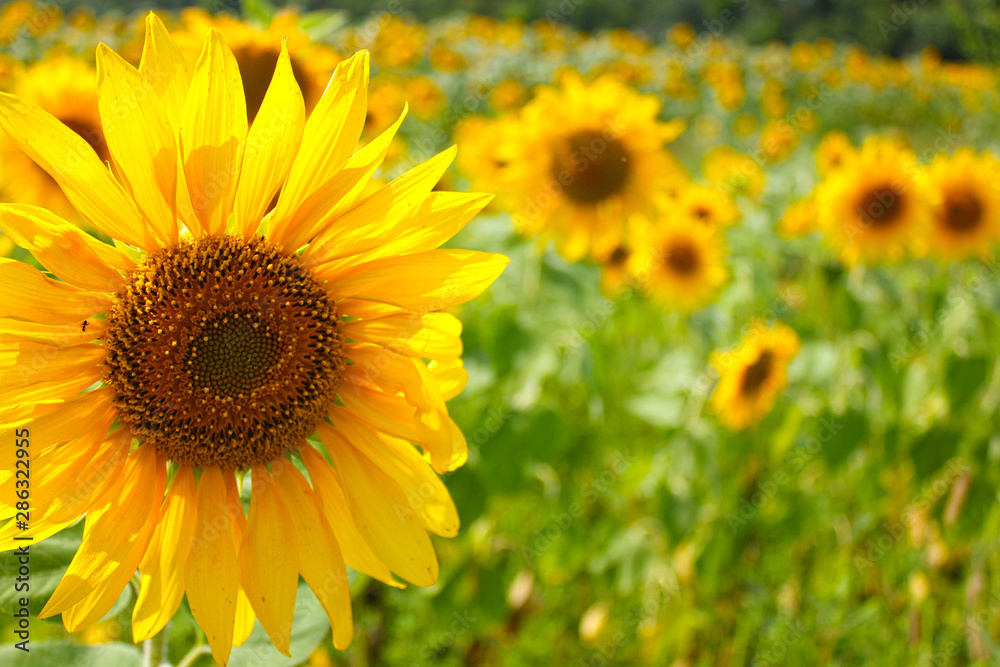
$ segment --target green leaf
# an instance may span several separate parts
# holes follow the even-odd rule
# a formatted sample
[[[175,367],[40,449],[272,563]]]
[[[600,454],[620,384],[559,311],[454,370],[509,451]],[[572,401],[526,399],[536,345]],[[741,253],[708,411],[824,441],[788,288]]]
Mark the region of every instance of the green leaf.
[[[935,426],[912,442],[910,449],[915,468],[916,475],[919,480],[923,480],[929,477],[948,461],[957,451],[961,435],[939,426]]]
[[[228,665],[232,667],[291,667],[305,663],[315,649],[329,634],[330,626],[325,613],[315,596],[305,583],[300,582],[297,593],[295,611],[292,626],[290,649],[291,657],[283,656],[274,646],[259,622],[255,622],[255,627],[249,639],[241,646],[233,649]]]
[[[472,466],[467,465],[460,468],[444,477],[445,483],[455,502],[459,515],[462,527],[466,528],[482,514],[486,506],[486,495],[483,487],[483,483],[478,473]]]
[[[276,7],[268,0],[242,0],[241,5],[242,13],[249,23],[256,23],[263,27],[269,25],[273,19],[276,13]]]
[[[966,358],[954,356],[948,360],[946,370],[946,386],[953,414],[963,412],[986,380],[989,369],[989,361],[984,357]]]
[[[138,667],[143,662],[139,648],[121,643],[111,643],[96,645],[84,645],[65,640],[52,640],[38,643],[32,642],[28,644],[29,652],[24,652],[11,645],[0,647],[0,663],[6,667],[60,667],[72,665],[74,667]]]
[[[822,445],[821,451],[823,458],[831,469],[841,465],[857,447],[864,445],[868,435],[868,424],[866,414],[849,408],[843,415],[830,414],[820,422],[820,432],[818,436]]]
[[[28,597],[30,611],[35,618],[57,586],[80,545],[82,536],[83,521],[37,544],[30,544],[29,553],[29,565],[30,571],[27,591],[19,591],[14,587],[25,582],[17,582],[20,564],[13,551],[0,555],[0,612],[5,613],[12,612],[19,608],[19,598]]]
[[[328,41],[334,38],[335,34],[345,26],[350,21],[350,14],[345,11],[320,10],[303,14],[300,18],[300,27],[305,32],[315,41]]]

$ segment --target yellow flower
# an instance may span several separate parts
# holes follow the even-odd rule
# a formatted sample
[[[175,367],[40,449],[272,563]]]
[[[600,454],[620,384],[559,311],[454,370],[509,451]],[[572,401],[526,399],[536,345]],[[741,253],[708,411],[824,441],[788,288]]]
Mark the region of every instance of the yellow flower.
[[[524,86],[515,80],[505,80],[496,85],[490,93],[489,99],[490,105],[493,109],[502,112],[514,110],[523,105],[526,98],[526,92]]]
[[[675,99],[689,102],[695,100],[699,93],[695,85],[688,76],[683,61],[677,60],[670,60],[665,67],[665,83],[663,91],[668,96]]]
[[[180,13],[182,27],[172,35],[184,54],[190,67],[194,65],[209,30],[219,30],[235,56],[239,67],[250,120],[254,119],[262,102],[284,42],[290,56],[294,75],[304,97],[307,112],[311,112],[322,95],[331,74],[341,59],[338,53],[328,46],[313,41],[299,26],[300,17],[294,10],[286,9],[279,12],[267,27],[258,28],[224,14],[211,15],[203,9],[187,8]]]
[[[404,20],[394,14],[384,12],[380,17],[380,26],[372,47],[372,56],[378,66],[403,68],[411,66],[421,59],[427,36],[427,30],[425,26]]]
[[[757,423],[772,410],[777,394],[787,385],[787,365],[799,351],[800,343],[795,331],[780,322],[768,328],[760,319],[751,323],[749,331],[735,351],[713,353],[711,363],[721,377],[711,398],[711,405],[723,423],[731,430],[741,430]]]
[[[132,616],[133,640],[143,641],[162,629],[185,597],[219,664],[248,637],[256,617],[281,653],[288,653],[297,582],[301,574],[331,619],[335,647],[346,648],[353,634],[346,565],[396,587],[394,575],[418,585],[434,584],[439,569],[428,532],[453,537],[459,516],[438,474],[463,465],[468,450],[444,403],[464,388],[459,320],[444,310],[470,300],[497,278],[508,259],[487,253],[437,249],[486,204],[486,195],[431,191],[455,154],[449,149],[366,196],[362,195],[399,123],[357,151],[365,113],[369,55],[363,52],[340,64],[308,120],[287,49],[283,47],[257,119],[249,124],[237,61],[218,30],[211,29],[192,71],[160,21],[150,14],[142,65],[137,71],[103,44],[98,49],[98,99],[113,170],[73,130],[25,99],[0,94],[0,126],[53,177],[82,216],[116,243],[102,243],[42,207],[0,205],[0,226],[61,282],[20,261],[0,260],[6,295],[0,308],[5,427],[30,439],[32,468],[46,472],[32,480],[31,536],[38,542],[87,515],[82,545],[40,616],[60,615],[70,632],[86,628],[104,617],[138,568],[142,583]],[[13,517],[14,479],[5,473],[0,504],[5,517]],[[0,549],[12,549],[21,532],[11,520],[0,527]],[[279,189],[276,207],[262,218]]]
[[[879,137],[871,137],[866,140],[855,158],[829,176],[817,189],[818,225],[828,241],[846,264],[867,263],[881,260],[898,261],[919,243],[930,227],[932,212],[932,193],[920,166],[911,152],[893,140]]]
[[[780,236],[790,238],[806,235],[815,230],[817,212],[814,197],[810,196],[790,204],[779,222],[777,231]]]
[[[944,155],[937,155],[928,168],[929,178],[936,191],[933,231],[929,239],[929,251],[945,259],[960,259],[966,257],[988,257],[1000,238],[1000,162],[989,153],[977,154],[971,149],[962,147],[951,157]]]
[[[68,55],[52,55],[27,69],[14,86],[14,93],[52,115],[86,141],[104,162],[110,158],[100,119],[95,81],[96,73],[92,66]],[[79,221],[79,217],[54,180],[23,151],[13,139],[0,134],[0,170],[3,175],[1,189],[4,200],[43,206],[60,216],[74,222]]]
[[[819,63],[820,57],[819,51],[814,44],[805,42],[797,42],[790,47],[789,52],[789,59],[793,68],[803,71],[807,71],[812,69]]]
[[[706,68],[703,75],[705,80],[715,91],[721,106],[727,110],[733,110],[738,108],[743,104],[745,97],[745,89],[743,81],[743,72],[737,63],[711,61]]]
[[[452,72],[462,70],[466,65],[464,57],[449,47],[446,43],[438,42],[433,47],[429,55],[430,64],[436,70],[444,72]]]
[[[623,243],[611,251],[601,263],[601,283],[602,289],[606,294],[614,295],[622,290],[632,282],[632,277],[629,270],[629,261],[633,254],[632,250],[627,244]]]
[[[727,146],[720,146],[711,150],[704,156],[702,169],[705,177],[712,183],[725,189],[733,194],[741,194],[752,199],[758,198],[762,193],[765,183],[765,177],[764,172],[760,164],[748,155],[740,153]]]
[[[431,79],[423,76],[418,76],[406,79],[403,94],[408,101],[415,117],[423,119],[431,119],[440,114],[446,102],[443,92]]]
[[[679,216],[668,216],[657,223],[642,223],[642,218],[636,218],[639,222],[634,233],[636,239],[635,250],[629,259],[629,274],[648,296],[666,307],[682,311],[693,311],[713,301],[727,281],[728,271],[725,264],[726,248],[720,231]]]
[[[497,143],[502,143],[506,134],[517,130],[516,121],[508,117],[493,119],[477,115],[470,115],[462,119],[456,126],[453,133],[453,140],[460,150],[457,159],[457,168],[478,188],[498,183],[502,178],[502,173],[507,164],[498,157]]]
[[[762,154],[768,161],[775,162],[780,161],[788,157],[797,146],[799,142],[799,136],[791,124],[784,120],[779,119],[770,121],[763,126],[759,141]]]
[[[838,130],[834,130],[824,135],[816,150],[816,163],[819,174],[824,177],[842,166],[856,155],[856,149],[846,134]]]
[[[613,47],[625,53],[637,55],[643,55],[647,54],[651,51],[652,46],[648,40],[642,36],[625,29],[614,29],[608,32],[607,36]]]
[[[668,40],[677,48],[681,50],[685,50],[695,42],[697,36],[693,28],[688,23],[675,23],[668,29],[667,36]]]
[[[658,192],[673,180],[684,176],[679,164],[663,147],[684,129],[681,121],[659,122],[660,101],[652,95],[641,95],[610,78],[601,78],[587,85],[576,74],[568,74],[558,88],[546,87],[519,112],[517,128],[498,137],[497,161],[504,164],[502,188],[519,231],[526,236],[555,240],[558,250],[572,262],[588,255],[600,261],[621,243],[626,218],[634,213],[652,210]]]
[[[719,188],[700,185],[691,183],[680,189],[676,199],[671,205],[682,217],[713,227],[723,227],[731,225],[739,220],[740,216],[739,210],[730,196],[723,190]]]
[[[383,78],[375,81],[372,85],[368,95],[368,105],[364,123],[365,135],[374,136],[382,132],[393,124],[402,111],[406,102],[406,95],[403,84],[394,76],[388,75]]]
[[[63,19],[63,12],[56,4],[48,3],[40,5],[27,0],[17,0],[6,4],[0,10],[0,44],[7,45],[22,33],[34,39],[59,27]]]

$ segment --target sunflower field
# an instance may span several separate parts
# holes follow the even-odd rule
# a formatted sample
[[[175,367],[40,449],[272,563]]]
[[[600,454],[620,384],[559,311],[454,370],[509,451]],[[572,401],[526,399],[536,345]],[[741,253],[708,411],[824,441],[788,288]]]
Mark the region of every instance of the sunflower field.
[[[634,29],[588,24],[603,3],[567,0],[544,11],[505,2],[502,19],[427,3],[311,10],[274,7],[265,1],[137,11],[19,0],[0,7],[0,511],[0,665],[44,667],[522,666],[1000,665],[1000,68],[995,63],[1000,14],[986,1],[865,3],[857,44],[810,21],[808,40],[760,40],[738,29],[749,2],[734,0],[698,24],[663,19],[667,11],[624,2]],[[948,20],[948,44],[899,42]]]

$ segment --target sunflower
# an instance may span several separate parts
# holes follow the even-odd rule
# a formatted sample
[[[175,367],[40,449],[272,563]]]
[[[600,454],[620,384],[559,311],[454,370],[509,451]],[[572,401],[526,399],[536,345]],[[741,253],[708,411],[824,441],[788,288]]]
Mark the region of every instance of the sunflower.
[[[719,146],[709,151],[703,158],[702,170],[705,177],[709,182],[734,194],[739,194],[755,200],[759,198],[764,190],[766,179],[761,164],[748,155],[740,153],[727,146]]]
[[[632,276],[629,271],[629,264],[634,252],[628,244],[622,243],[611,252],[601,263],[601,287],[606,294],[613,295],[625,289],[631,281]]]
[[[652,224],[638,217],[632,222],[636,225],[634,236],[637,240],[634,251],[628,259],[628,273],[649,297],[671,308],[684,311],[693,311],[714,300],[729,277],[725,262],[726,248],[720,231],[679,216],[666,216],[662,222]]]
[[[828,243],[836,249],[843,261],[849,265],[885,260],[897,261],[918,244],[931,225],[933,193],[920,166],[911,152],[893,140],[881,137],[870,137],[864,143],[854,159],[828,176],[816,190],[818,225],[825,235]]]
[[[181,28],[172,35],[186,58],[189,65],[193,65],[201,52],[201,47],[210,29],[220,30],[238,63],[248,110],[248,120],[253,121],[262,103],[281,51],[283,42],[288,51],[295,79],[304,97],[306,112],[311,112],[321,97],[331,74],[341,58],[331,47],[314,41],[300,28],[300,16],[292,9],[282,9],[266,27],[259,28],[224,14],[212,15],[200,8],[187,8],[180,12]]]
[[[749,331],[735,351],[713,353],[711,363],[721,377],[711,398],[711,404],[722,422],[732,430],[740,430],[757,423],[772,410],[777,395],[787,384],[786,366],[799,351],[800,341],[793,330],[780,322],[768,328],[761,320],[754,320],[749,327]]]
[[[819,174],[824,177],[842,166],[856,155],[856,149],[846,134],[835,129],[823,136],[816,149],[816,163]]]
[[[13,90],[21,98],[39,107],[56,118],[85,141],[104,162],[110,158],[100,119],[95,81],[96,73],[91,65],[68,55],[54,54],[27,69],[16,81]],[[43,206],[62,217],[75,222],[80,219],[54,180],[23,151],[14,140],[0,135],[0,169],[3,175],[2,195],[5,200]]]
[[[946,155],[937,155],[928,167],[929,178],[937,193],[934,209],[933,231],[930,238],[930,251],[946,259],[959,259],[965,257],[988,257],[1000,237],[1000,161],[990,154],[976,154],[971,148],[958,149],[952,158]]]
[[[779,235],[785,238],[791,238],[808,235],[815,229],[817,212],[814,197],[810,196],[789,204],[784,214],[778,223],[777,231]]]
[[[211,29],[192,72],[160,20],[150,14],[142,63],[137,71],[104,45],[98,46],[98,95],[113,171],[83,138],[36,105],[12,95],[0,94],[0,125],[59,184],[81,215],[116,242],[101,243],[42,207],[10,204],[0,206],[0,226],[61,282],[18,260],[0,260],[7,295],[0,306],[6,429],[30,428],[32,480],[31,538],[41,540],[87,516],[82,544],[40,616],[60,614],[70,632],[86,628],[104,617],[138,568],[142,583],[133,614],[134,640],[143,641],[162,630],[185,596],[217,662],[226,664],[232,647],[247,639],[256,617],[279,650],[288,655],[296,586],[300,573],[332,620],[334,646],[344,649],[353,635],[346,565],[391,585],[435,583],[439,567],[427,532],[452,537],[459,527],[456,510],[438,475],[465,463],[467,446],[444,404],[464,388],[459,319],[443,310],[469,300],[497,278],[508,259],[487,253],[436,249],[487,203],[489,196],[431,191],[455,154],[449,149],[366,196],[361,196],[400,122],[356,152],[365,114],[369,56],[362,52],[341,63],[308,121],[288,50],[283,47],[255,123],[249,124],[237,61],[218,30]],[[3,474],[1,549],[16,545],[13,470]],[[280,188],[275,210],[261,217]]]
[[[739,220],[740,213],[735,203],[727,192],[720,188],[701,185],[692,183],[680,189],[673,205],[679,214],[697,222],[713,227],[723,227],[731,225]]]
[[[682,132],[682,121],[659,122],[660,101],[653,95],[641,95],[606,76],[586,85],[575,73],[564,76],[560,87],[546,87],[518,113],[515,130],[498,137],[495,161],[505,165],[500,181],[518,229],[523,235],[544,241],[554,239],[560,252],[573,262],[588,255],[600,261],[621,243],[625,222],[632,213],[652,212],[658,191],[673,179],[684,177],[682,167],[663,147]]]

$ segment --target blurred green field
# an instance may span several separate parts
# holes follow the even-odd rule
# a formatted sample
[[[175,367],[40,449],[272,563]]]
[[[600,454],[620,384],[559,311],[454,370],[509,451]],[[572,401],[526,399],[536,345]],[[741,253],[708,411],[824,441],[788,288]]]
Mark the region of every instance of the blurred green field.
[[[326,619],[307,588],[300,586],[290,659],[279,654],[258,625],[248,644],[234,650],[230,666],[602,665],[983,665],[1000,663],[1000,417],[1000,266],[990,251],[955,261],[935,256],[935,247],[899,262],[846,263],[817,223],[790,234],[779,225],[792,204],[809,197],[824,179],[815,166],[823,136],[839,130],[857,147],[870,135],[898,138],[923,166],[963,145],[993,155],[1000,126],[997,68],[986,62],[953,66],[930,49],[898,60],[831,43],[757,46],[691,29],[636,46],[620,33],[581,34],[563,25],[486,22],[494,34],[477,37],[474,19],[381,22],[382,29],[426,31],[413,60],[387,64],[406,40],[395,33],[387,44],[329,13],[306,15],[306,29],[342,54],[362,45],[373,49],[373,90],[380,79],[411,94],[414,79],[433,83],[423,113],[415,102],[388,174],[395,175],[458,140],[460,163],[445,178],[450,190],[489,189],[483,175],[462,168],[461,154],[486,148],[462,145],[455,128],[472,115],[503,119],[568,68],[591,78],[603,72],[663,101],[659,120],[682,119],[687,130],[668,147],[691,181],[713,187],[737,207],[741,220],[723,231],[729,279],[712,302],[690,313],[662,307],[637,288],[602,289],[608,261],[568,261],[553,248],[516,234],[504,196],[448,245],[504,253],[512,263],[486,294],[459,310],[469,386],[448,407],[469,442],[469,463],[444,477],[463,522],[457,539],[434,539],[442,574],[433,587],[394,589],[352,572],[356,635],[348,651],[334,652]],[[709,403],[720,378],[711,356],[737,347],[756,319],[790,326],[802,342],[771,411],[745,430],[727,429]],[[15,651],[13,565],[0,553],[0,663],[7,665],[140,665],[140,652],[130,641],[131,587],[101,624],[70,637],[57,619],[32,622],[32,654]],[[42,58],[55,41],[89,54],[95,35],[129,48],[131,23],[101,25],[77,32],[63,30],[10,41],[6,50],[27,61]],[[33,612],[54,588],[80,540],[82,522],[32,549]],[[169,628],[168,660],[191,667],[214,664],[185,602]],[[750,158],[751,170],[714,179],[705,157],[721,147]],[[785,124],[795,135],[776,148],[766,141],[764,129]],[[505,81],[518,83],[523,97],[505,105],[496,92]],[[442,44],[463,64],[448,70],[431,53]],[[737,85],[712,77],[730,65],[738,68]],[[266,25],[269,8],[246,20]],[[504,43],[503,26],[521,35]]]

